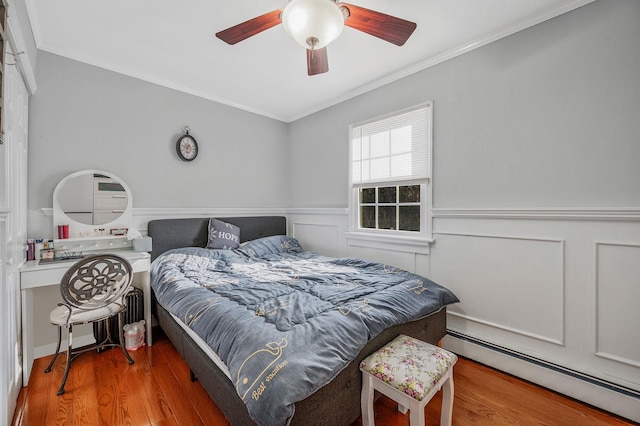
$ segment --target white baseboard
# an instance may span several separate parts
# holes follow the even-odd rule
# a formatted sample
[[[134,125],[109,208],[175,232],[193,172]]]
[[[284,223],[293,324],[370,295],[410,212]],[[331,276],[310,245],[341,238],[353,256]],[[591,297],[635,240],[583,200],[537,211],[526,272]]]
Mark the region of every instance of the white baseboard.
[[[34,354],[33,358],[35,359],[54,354],[55,352],[56,346],[55,342],[50,344],[34,347]],[[73,347],[76,348],[85,346],[93,344],[96,342],[94,337],[88,334],[73,338]],[[66,350],[67,344],[67,340],[63,338],[61,345],[61,350]]]

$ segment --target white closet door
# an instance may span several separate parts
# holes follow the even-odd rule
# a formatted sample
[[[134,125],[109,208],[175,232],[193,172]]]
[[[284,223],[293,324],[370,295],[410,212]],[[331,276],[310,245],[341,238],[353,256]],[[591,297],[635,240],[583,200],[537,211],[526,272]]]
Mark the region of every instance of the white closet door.
[[[7,42],[7,52],[5,56],[4,91],[4,126],[3,145],[1,145],[4,174],[2,178],[1,192],[2,208],[9,211],[6,217],[3,236],[6,238],[1,277],[4,281],[0,289],[2,296],[0,300],[2,316],[0,323],[0,362],[0,424],[10,424],[15,407],[18,394],[22,385],[20,319],[21,315],[20,280],[19,270],[25,261],[25,248],[27,233],[27,165],[28,139],[28,93],[20,72],[14,64],[15,60]]]

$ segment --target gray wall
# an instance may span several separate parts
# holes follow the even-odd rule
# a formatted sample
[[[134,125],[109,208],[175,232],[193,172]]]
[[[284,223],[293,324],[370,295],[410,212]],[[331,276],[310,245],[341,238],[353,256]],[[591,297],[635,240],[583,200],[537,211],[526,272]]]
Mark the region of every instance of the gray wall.
[[[51,206],[51,196],[56,183],[69,172],[85,168],[105,169],[125,179],[134,193],[134,207],[347,207],[348,145],[348,124],[433,99],[434,103],[434,208],[488,208],[623,207],[640,205],[640,168],[636,165],[640,154],[640,49],[640,2],[633,0],[597,1],[559,17],[297,121],[289,125],[44,52],[39,53],[37,74],[38,90],[30,101],[29,230],[37,229],[33,217],[41,217],[39,209]],[[199,158],[191,164],[177,160],[173,144],[185,124],[190,126],[202,149]]]
[[[303,119],[291,124],[291,204],[296,207],[347,206],[348,154],[348,124],[430,100],[434,100],[434,208],[543,208],[640,207],[640,55],[640,2],[636,0],[603,1],[596,2]]]
[[[288,128],[284,123],[112,72],[40,51],[37,72],[38,90],[30,101],[28,207],[30,211],[29,234],[41,227],[33,222],[40,216],[39,209],[52,206],[52,195],[56,184],[69,173],[83,169],[98,169],[111,172],[125,181],[133,192],[133,207],[191,208],[288,207]],[[183,162],[176,156],[175,143],[186,124],[199,144],[199,155],[193,162]]]
[[[640,0],[601,0],[300,120],[291,124],[291,205],[300,208],[290,219],[304,246],[310,245],[332,254],[339,250],[342,236],[347,243],[346,255],[384,262],[420,273],[453,290],[462,302],[448,307],[447,328],[472,340],[444,337],[444,348],[639,422],[640,400],[471,343],[473,338],[635,390],[639,389],[640,346],[627,336],[637,334],[638,269],[640,262],[640,54]],[[348,223],[340,216],[321,215],[322,208],[348,205],[348,124],[430,100],[434,100],[434,242],[426,257],[410,246],[368,242],[343,236]]]

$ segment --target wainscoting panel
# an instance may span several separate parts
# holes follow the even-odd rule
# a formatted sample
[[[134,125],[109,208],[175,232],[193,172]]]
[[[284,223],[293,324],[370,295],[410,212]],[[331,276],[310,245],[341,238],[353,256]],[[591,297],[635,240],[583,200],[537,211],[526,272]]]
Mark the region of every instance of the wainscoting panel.
[[[450,333],[443,341],[444,346],[460,354],[628,418],[640,423],[640,310],[637,306],[640,298],[640,207],[602,209],[433,209],[433,244],[369,240],[348,233],[348,212],[346,208],[270,208],[134,209],[134,228],[145,234],[148,220],[170,217],[205,217],[287,215],[288,234],[299,239],[305,249],[333,256],[353,256],[386,263],[426,276],[454,291],[463,302],[448,308],[448,326]],[[50,344],[55,336],[44,325],[38,344],[45,354],[51,351]],[[52,234],[50,208],[37,212],[42,223],[42,235]]]
[[[452,289],[461,298],[461,303],[450,308],[451,320],[450,327],[456,329],[456,323],[465,324],[465,331],[475,323],[562,346],[564,338],[564,242],[560,240],[550,240],[492,235],[450,234],[438,234],[436,244],[432,252],[431,275],[434,280]],[[456,317],[466,321],[456,321]]]
[[[349,256],[352,257],[365,259],[369,261],[382,263],[394,266],[411,272],[416,273],[416,254],[402,251],[395,251],[387,249],[383,250],[375,247],[369,247],[351,244],[348,246]]]
[[[324,254],[330,256],[339,256],[340,250],[339,244],[340,238],[340,229],[338,225],[334,224],[321,224],[294,222],[292,225],[292,236],[298,239],[300,243],[305,250]]]
[[[595,258],[596,271],[595,275],[596,299],[596,345],[595,352],[598,356],[634,366],[640,367],[640,334],[639,330],[640,318],[640,245],[634,245],[603,242],[595,242]]]
[[[431,278],[452,289],[463,302],[448,308],[448,327],[450,333],[442,344],[450,350],[633,420],[640,423],[640,308],[640,209],[630,207],[603,209],[524,209],[518,210],[434,209],[434,243],[430,250]]]
[[[323,209],[315,209],[311,208],[307,209],[300,208],[298,209],[289,209],[287,217],[290,235],[298,239],[305,250],[311,251],[330,256],[339,257],[346,255],[345,240],[345,236],[347,221],[347,216],[346,209],[331,208]]]

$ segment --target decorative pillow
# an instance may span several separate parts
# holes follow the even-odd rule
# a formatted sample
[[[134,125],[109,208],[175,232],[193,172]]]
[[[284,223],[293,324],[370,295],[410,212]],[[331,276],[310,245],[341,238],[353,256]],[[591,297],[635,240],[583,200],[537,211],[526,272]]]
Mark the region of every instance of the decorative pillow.
[[[209,222],[208,233],[208,238],[207,249],[234,249],[239,247],[240,241],[240,228],[236,226],[217,219],[211,218]]]

